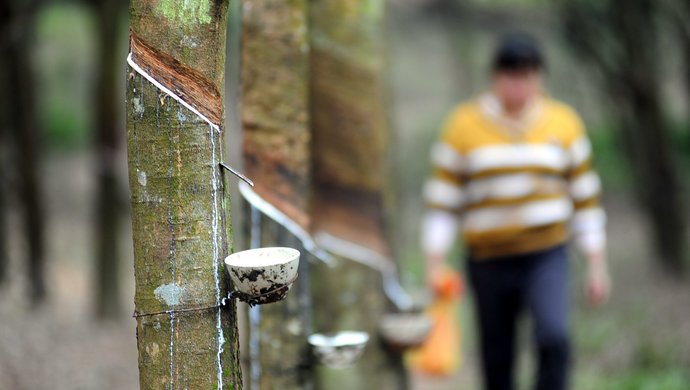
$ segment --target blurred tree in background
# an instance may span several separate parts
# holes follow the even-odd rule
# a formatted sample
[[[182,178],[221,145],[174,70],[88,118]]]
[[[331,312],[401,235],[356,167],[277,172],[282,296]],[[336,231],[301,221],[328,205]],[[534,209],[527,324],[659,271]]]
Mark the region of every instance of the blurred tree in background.
[[[671,141],[670,127],[666,117],[666,106],[661,93],[661,66],[668,57],[668,48],[662,48],[661,39],[665,8],[672,4],[684,9],[688,8],[683,0],[669,0],[665,3],[652,0],[563,0],[561,4],[563,20],[562,28],[566,40],[583,60],[596,67],[602,76],[604,89],[609,96],[613,112],[617,120],[617,133],[630,164],[636,192],[642,208],[649,218],[653,238],[663,266],[674,273],[685,269],[686,208]],[[687,31],[687,19],[681,18],[681,30]],[[687,35],[676,41],[690,45]]]
[[[8,203],[14,195],[21,204],[25,218],[25,234],[28,250],[30,293],[33,301],[40,301],[46,295],[43,273],[45,216],[42,210],[42,194],[37,172],[42,158],[42,133],[36,89],[36,72],[31,51],[34,46],[35,19],[40,10],[54,3],[50,1],[4,1],[0,6],[0,28],[2,32],[0,67],[0,82],[6,94],[8,103],[0,108],[0,140],[3,147],[0,195],[0,282],[4,277],[8,263],[8,256],[6,223]],[[118,92],[120,80],[118,48],[119,36],[127,0],[81,0],[83,4],[90,6],[96,19],[97,61],[93,98],[95,115],[94,134],[97,191],[94,220],[96,248],[94,281],[96,314],[100,318],[115,318],[120,307],[119,254],[118,232],[124,203],[119,197],[119,185],[116,173],[116,155],[121,143],[122,126],[120,120]],[[13,188],[18,188],[15,194],[11,193]],[[11,98],[8,91],[13,91]]]
[[[13,194],[21,204],[24,223],[24,237],[28,245],[29,296],[34,303],[42,301],[46,293],[44,277],[44,224],[41,200],[42,193],[37,173],[40,155],[38,139],[40,132],[36,109],[34,68],[31,59],[30,50],[33,44],[34,20],[40,1],[7,0],[0,3],[0,54],[0,88],[7,99],[1,113],[0,124],[5,151],[13,162],[6,164],[14,170],[4,173],[12,179],[16,180],[16,184],[5,182],[0,188],[2,192],[0,210],[6,208],[6,200]],[[6,232],[0,229],[0,275],[3,275],[7,265]],[[16,193],[10,193],[16,187]],[[5,212],[0,212],[0,216],[4,216]],[[0,224],[4,224],[5,220],[0,220]]]
[[[9,257],[7,241],[7,206],[8,198],[7,194],[8,182],[6,168],[9,164],[9,160],[8,156],[9,150],[9,131],[10,124],[8,107],[4,104],[0,106],[0,283],[4,282],[7,277],[9,262]],[[10,24],[8,2],[2,2],[0,5],[0,26],[2,26],[0,42],[0,59],[4,59],[9,56],[9,44],[6,31]],[[3,87],[7,85],[6,76],[1,76],[0,83]],[[5,67],[5,61],[0,62],[0,70]]]
[[[690,9],[690,2],[685,0],[663,0],[661,3],[663,7],[664,15],[673,25],[679,41],[679,47],[683,57],[684,69],[684,79],[687,96],[690,97]],[[690,116],[690,98],[687,106],[688,116]],[[686,134],[686,138],[690,139],[690,134]]]
[[[120,306],[120,278],[118,274],[120,259],[118,234],[124,201],[118,196],[119,186],[116,169],[116,153],[120,146],[123,131],[118,120],[118,112],[121,105],[117,98],[118,84],[121,80],[117,47],[122,16],[128,4],[127,0],[87,0],[93,9],[98,25],[98,60],[95,96],[96,116],[95,129],[95,146],[97,165],[97,194],[94,219],[96,230],[96,248],[94,286],[96,291],[95,310],[99,318],[117,318]]]

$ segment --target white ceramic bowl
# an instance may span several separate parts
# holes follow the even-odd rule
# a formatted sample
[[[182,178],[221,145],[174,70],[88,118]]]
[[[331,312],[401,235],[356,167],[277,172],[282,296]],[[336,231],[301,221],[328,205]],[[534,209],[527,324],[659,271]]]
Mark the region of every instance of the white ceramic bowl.
[[[369,339],[369,335],[365,332],[353,331],[344,331],[328,334],[315,333],[309,336],[308,341],[312,347],[314,354],[321,364],[333,368],[347,368],[353,366],[360,358],[364,350]]]
[[[381,320],[379,326],[381,337],[387,345],[396,350],[403,350],[416,347],[422,344],[427,338],[433,327],[433,319],[427,315],[422,313],[399,313],[397,314],[386,314]]]
[[[249,297],[256,297],[256,303],[270,303],[283,299],[297,276],[300,253],[297,249],[282,247],[267,247],[263,248],[252,249],[234,253],[225,258],[226,269],[237,291]]]

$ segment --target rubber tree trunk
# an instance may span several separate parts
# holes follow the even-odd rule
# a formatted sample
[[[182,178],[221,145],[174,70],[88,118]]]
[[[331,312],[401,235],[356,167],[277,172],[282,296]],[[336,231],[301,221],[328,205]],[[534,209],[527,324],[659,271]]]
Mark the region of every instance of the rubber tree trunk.
[[[7,233],[7,205],[8,185],[6,175],[4,171],[5,164],[0,164],[0,286],[7,280],[7,276],[9,265],[9,259]],[[0,145],[6,145],[5,144],[7,139],[4,133],[5,129],[0,121]],[[0,146],[0,151],[6,151],[6,149]],[[2,158],[3,162],[5,161],[4,155]]]
[[[375,0],[312,0],[310,8],[310,39],[311,45],[310,68],[310,110],[313,141],[312,148],[314,195],[312,230],[317,233],[324,232],[359,244],[386,256],[391,254],[385,226],[389,184],[389,145],[390,137],[386,106],[385,74],[384,15],[383,3]]]
[[[11,165],[9,155],[11,151],[10,144],[11,144],[10,131],[12,123],[10,106],[3,104],[0,107],[0,285],[6,281],[9,264],[7,219],[8,201],[10,194],[10,188],[7,168]],[[10,80],[8,59],[10,55],[9,45],[0,46],[0,87],[2,90],[9,91]],[[2,2],[0,5],[0,30],[6,31],[11,22],[9,2]]]
[[[133,0],[130,5],[130,49],[137,64],[186,101],[219,127],[211,126],[196,114],[168,96],[132,69],[128,73],[127,108],[129,182],[131,191],[133,232],[134,240],[138,353],[141,389],[241,389],[235,302],[220,308],[209,308],[219,304],[227,289],[222,262],[228,251],[230,238],[229,201],[226,190],[230,179],[219,169],[222,153],[224,62],[228,1],[192,0],[181,2],[165,0]],[[173,313],[150,314],[167,310],[178,311]]]
[[[382,10],[373,2],[284,2],[264,0],[244,2],[242,53],[244,151],[245,167],[256,184],[256,191],[306,230],[331,234],[390,256],[384,225],[387,161],[388,130],[384,106],[383,58],[380,54],[382,39]],[[375,336],[379,317],[387,308],[378,272],[341,256],[335,269],[317,261],[308,262],[304,250],[298,283],[285,304],[264,306],[250,312],[250,324],[255,319],[254,340],[249,336],[251,376],[255,389],[283,388],[390,388],[392,369],[374,337],[362,362],[354,369],[337,372],[321,368],[301,371],[300,365],[309,360],[304,350],[311,320],[318,331],[351,329],[364,330]],[[246,228],[257,245],[301,246],[283,229],[257,212],[249,210],[255,225]],[[311,293],[313,317],[305,312],[309,307]],[[324,51],[316,54],[314,44]],[[323,17],[316,26],[312,20]]]
[[[619,120],[619,137],[630,164],[636,192],[641,205],[650,223],[652,238],[657,251],[659,264],[674,275],[680,275],[687,268],[685,235],[687,230],[684,194],[675,163],[675,158],[661,100],[661,83],[658,75],[660,70],[659,33],[656,23],[660,8],[659,3],[649,0],[610,0],[594,5],[584,1],[572,0],[564,3],[565,7],[563,12],[566,37],[574,48],[595,64],[604,76],[604,85],[614,104],[614,108]],[[645,34],[638,33],[640,26],[648,26]],[[602,41],[601,36],[609,37]]]
[[[284,246],[298,249],[302,254],[298,271],[299,276],[286,299],[276,304],[257,306],[249,309],[249,325],[247,343],[249,347],[248,372],[245,377],[249,378],[248,389],[314,389],[313,374],[308,369],[311,362],[305,339],[312,333],[312,313],[310,291],[310,265],[315,261],[302,246],[301,242],[286,229],[264,215],[258,210],[246,205],[247,232],[251,231],[249,247],[274,246]]]
[[[33,66],[30,54],[34,27],[35,2],[9,1],[7,5],[9,13],[4,16],[14,23],[15,29],[14,40],[7,49],[9,55],[5,58],[7,69],[7,91],[14,91],[14,97],[8,100],[11,132],[16,150],[14,154],[16,171],[19,186],[17,196],[20,203],[24,219],[25,236],[28,248],[29,296],[34,303],[42,301],[46,293],[44,277],[44,219],[41,201],[42,193],[38,172],[40,166],[39,139],[40,133],[36,105]]]
[[[690,26],[687,22],[690,17],[690,4],[682,0],[676,0],[666,3],[668,6],[668,12],[676,28],[682,57],[684,70],[682,74],[685,85],[686,107],[686,115],[685,117],[686,123],[690,123]],[[690,132],[685,133],[686,140],[690,140]]]
[[[390,259],[395,258],[390,244],[391,228],[389,222],[392,190],[389,148],[391,137],[386,107],[385,38],[384,31],[385,15],[384,2],[373,0],[312,0],[310,4],[310,41],[311,45],[310,78],[310,108],[313,138],[314,200],[312,231],[317,238],[325,234],[364,247]],[[383,350],[377,333],[379,319],[390,309],[381,284],[381,274],[372,268],[356,263],[343,252],[335,269],[315,264],[311,274],[314,302],[314,327],[316,331],[360,330],[368,332],[372,337],[361,361],[352,369],[336,370],[320,367],[317,373],[317,387],[327,389],[351,388],[366,389],[387,389],[405,387],[404,374]]]
[[[126,3],[121,0],[97,0],[93,6],[98,25],[99,61],[96,85],[96,130],[97,186],[97,194],[95,215],[96,235],[96,265],[94,283],[96,292],[95,311],[99,319],[111,319],[117,317],[120,307],[120,280],[119,271],[120,267],[119,236],[120,218],[122,210],[115,158],[120,147],[121,129],[118,113],[119,106],[117,85],[120,79],[118,69],[118,34],[121,19]]]
[[[244,0],[241,67],[242,97],[241,117],[244,129],[243,153],[245,169],[256,185],[255,191],[306,229],[309,223],[310,185],[310,133],[308,117],[308,64],[309,58],[305,0]],[[310,332],[309,261],[300,243],[292,234],[272,220],[261,215],[260,210],[248,208],[244,218],[249,222],[244,232],[252,246],[288,246],[300,249],[302,253],[298,279],[286,300],[280,303],[251,308],[249,314],[249,376],[251,389],[302,389],[312,387],[310,379],[304,370],[306,338]]]
[[[659,53],[657,47],[659,33],[639,34],[639,25],[652,25],[657,5],[654,0],[640,0],[633,2],[613,0],[613,10],[626,9],[625,17],[617,12],[612,12],[614,26],[621,40],[624,57],[621,66],[621,74],[615,87],[619,97],[624,97],[625,106],[620,108],[623,120],[621,131],[627,143],[629,160],[634,164],[639,197],[648,214],[653,230],[653,237],[663,265],[674,273],[680,273],[687,267],[685,256],[686,209],[674,159],[674,154],[669,137],[669,130],[664,118],[661,102]],[[641,52],[638,47],[648,47]],[[634,67],[624,66],[634,62]]]
[[[310,140],[308,102],[308,74],[309,52],[306,15],[306,0],[283,1],[279,0],[243,0],[243,22],[241,71],[242,93],[242,108],[241,115],[244,133],[243,151],[245,167],[250,177],[254,179],[256,192],[283,211],[291,218],[304,227],[308,225],[310,178]]]

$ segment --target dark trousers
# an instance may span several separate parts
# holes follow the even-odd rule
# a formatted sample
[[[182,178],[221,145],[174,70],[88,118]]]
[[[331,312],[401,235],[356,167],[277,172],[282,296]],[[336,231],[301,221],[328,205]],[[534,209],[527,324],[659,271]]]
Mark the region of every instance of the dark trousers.
[[[532,319],[538,366],[535,390],[563,390],[567,388],[567,378],[569,362],[569,344],[567,328],[568,300],[568,261],[565,246],[559,246],[541,252],[490,260],[468,260],[468,275],[474,294],[480,333],[480,348],[484,388],[488,390],[513,390],[517,324],[520,315],[525,309]]]

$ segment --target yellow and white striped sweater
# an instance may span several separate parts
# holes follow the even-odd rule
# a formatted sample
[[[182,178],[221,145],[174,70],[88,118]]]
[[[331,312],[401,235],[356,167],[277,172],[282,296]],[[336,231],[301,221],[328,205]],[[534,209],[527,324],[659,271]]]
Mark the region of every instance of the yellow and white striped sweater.
[[[433,174],[424,187],[424,197],[431,210],[427,213],[423,234],[423,244],[427,253],[446,253],[455,238],[448,238],[449,231],[453,231],[458,217],[464,240],[474,258],[480,259],[501,257],[542,250],[566,242],[571,234],[582,251],[586,253],[602,252],[605,245],[605,215],[599,204],[600,180],[591,167],[591,146],[579,117],[571,108],[557,101],[544,97],[532,103],[520,121],[512,121],[503,116],[496,98],[489,93],[471,102],[460,105],[448,118],[439,141],[432,149]]]

